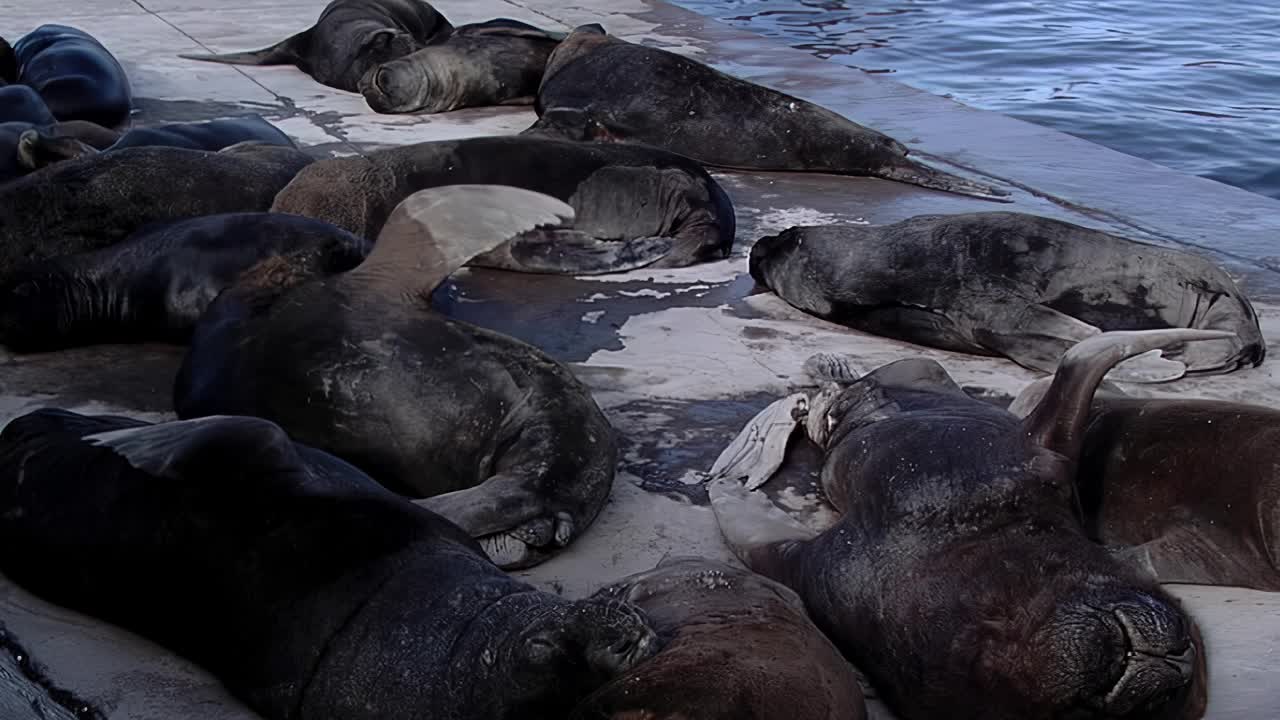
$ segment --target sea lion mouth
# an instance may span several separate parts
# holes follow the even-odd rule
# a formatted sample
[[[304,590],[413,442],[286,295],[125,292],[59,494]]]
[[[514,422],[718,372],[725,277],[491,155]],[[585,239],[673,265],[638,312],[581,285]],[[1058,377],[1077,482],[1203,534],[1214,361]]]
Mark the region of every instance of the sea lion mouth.
[[[1193,679],[1197,650],[1189,637],[1170,644],[1167,634],[1170,629],[1154,614],[1121,606],[1109,609],[1097,608],[1099,612],[1109,615],[1103,622],[1118,634],[1123,646],[1122,671],[1100,701],[1101,709],[1110,716],[1125,717],[1157,710],[1162,706],[1174,700]]]

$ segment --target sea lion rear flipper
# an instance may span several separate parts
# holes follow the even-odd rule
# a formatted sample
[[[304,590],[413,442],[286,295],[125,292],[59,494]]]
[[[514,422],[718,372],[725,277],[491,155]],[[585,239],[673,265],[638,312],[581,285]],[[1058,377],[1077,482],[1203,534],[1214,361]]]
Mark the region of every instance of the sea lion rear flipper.
[[[874,176],[936,190],[969,196],[997,202],[1013,202],[1008,192],[947,173],[906,157],[897,159],[893,165],[877,170]]]
[[[412,284],[420,297],[427,297],[448,276],[477,256],[490,251],[523,233],[543,227],[559,227],[572,223],[575,215],[572,207],[553,197],[517,187],[496,185],[455,185],[427,189],[412,194],[395,208],[381,230],[369,256],[350,276],[381,267]]]
[[[552,229],[524,233],[510,242],[509,253],[514,265],[502,265],[508,269],[528,272],[586,275],[629,271],[647,266],[665,257],[672,250],[672,239],[662,237],[644,237],[623,241],[602,240],[582,231],[567,229]],[[479,258],[473,264],[487,264]]]
[[[310,29],[288,38],[268,47],[257,50],[220,54],[178,53],[179,58],[227,64],[261,66],[296,64],[299,59],[298,46],[309,37]]]
[[[735,555],[750,569],[773,579],[785,582],[787,554],[799,546],[817,537],[818,533],[806,527],[777,507],[762,493],[749,490],[738,481],[723,477],[709,482],[708,493],[717,523],[726,542]]]
[[[36,129],[31,129],[23,132],[19,137],[16,153],[19,165],[31,171],[38,170],[49,165],[85,156],[98,154],[98,150],[75,138],[56,135]]]
[[[302,463],[290,438],[277,424],[262,419],[237,416],[210,416],[86,435],[82,439],[92,444],[108,448],[138,469],[157,476],[179,479],[195,474],[207,476],[236,475],[225,472],[232,466],[241,473],[250,472],[257,475],[301,470]]]
[[[743,429],[718,457],[709,472],[710,480],[724,478],[736,481],[746,479],[746,490],[753,490],[768,481],[783,464],[789,440],[807,408],[808,398],[805,393],[795,393],[772,403],[751,419]]]

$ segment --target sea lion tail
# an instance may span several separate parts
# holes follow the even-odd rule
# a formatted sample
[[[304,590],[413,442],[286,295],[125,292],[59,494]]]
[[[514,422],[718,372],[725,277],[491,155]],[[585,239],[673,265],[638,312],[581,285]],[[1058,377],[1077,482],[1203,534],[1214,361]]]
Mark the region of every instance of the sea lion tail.
[[[894,165],[876,172],[875,176],[931,189],[975,197],[998,202],[1012,202],[1008,192],[941,171],[907,158],[902,158]]]
[[[1180,328],[1137,331],[1103,332],[1079,342],[1064,353],[1051,382],[1043,397],[1023,422],[1028,438],[1035,444],[1058,453],[1074,461],[1078,455],[1083,439],[1083,432],[1093,398],[1104,377],[1114,366],[1128,358],[1175,344],[1232,337],[1234,333],[1226,331],[1185,329]]]
[[[274,65],[286,65],[295,64],[299,58],[296,48],[297,41],[303,34],[298,34],[281,41],[271,46],[257,50],[219,54],[208,54],[192,53],[178,54],[180,58],[234,65],[269,66]]]

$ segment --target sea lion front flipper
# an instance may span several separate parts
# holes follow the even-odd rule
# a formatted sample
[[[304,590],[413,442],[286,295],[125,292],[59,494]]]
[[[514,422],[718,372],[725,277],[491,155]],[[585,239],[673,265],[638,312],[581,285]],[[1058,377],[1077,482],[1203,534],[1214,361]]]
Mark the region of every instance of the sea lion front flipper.
[[[749,490],[738,481],[723,477],[709,482],[708,490],[712,508],[722,535],[734,554],[749,568],[775,580],[785,581],[787,556],[796,547],[817,537],[818,533],[806,527],[777,507],[762,493]]]
[[[138,469],[162,477],[181,479],[192,475],[215,476],[226,474],[228,469],[259,474],[299,471],[303,465],[290,438],[277,424],[262,419],[238,416],[209,416],[190,420],[183,420],[85,435],[82,439],[92,444],[108,448]]]
[[[1063,356],[1070,348],[1087,339],[1101,333],[1100,329],[1066,314],[1040,304],[1027,304],[1006,324],[979,329],[974,333],[978,341],[987,348],[1012,360],[1023,367],[1047,373],[1054,372]]]
[[[828,383],[847,384],[857,381],[863,373],[859,371],[855,356],[849,354],[829,353],[816,353],[805,360],[803,364],[803,371],[813,380],[820,385]]]
[[[497,185],[455,185],[432,188],[414,193],[397,205],[382,228],[372,250],[363,263],[346,276],[358,280],[363,276],[375,282],[384,282],[390,277],[405,293],[425,298],[448,276],[477,256],[490,251],[524,233],[543,227],[562,227],[572,223],[576,214],[572,207],[554,197],[517,187]]]
[[[454,30],[453,35],[468,36],[476,36],[493,35],[534,39],[545,39],[560,42],[568,36],[567,32],[546,30],[533,25],[509,18],[497,18],[491,20],[459,26]]]
[[[581,231],[569,229],[552,229],[525,233],[512,240],[506,254],[501,249],[476,258],[471,265],[494,266],[525,272],[584,275],[623,272],[645,267],[665,257],[672,249],[672,239],[662,237],[644,237],[623,241],[603,240]]]
[[[746,490],[753,490],[767,482],[784,463],[788,441],[808,408],[808,396],[803,393],[796,393],[772,403],[750,420],[743,429],[718,457],[709,472],[710,480],[723,478],[736,481],[746,479]]]
[[[1266,555],[1255,552],[1225,532],[1214,529],[1205,530],[1192,526],[1181,526],[1166,530],[1161,536],[1140,545],[1115,547],[1111,551],[1113,556],[1161,583],[1190,584],[1245,587],[1265,591],[1280,591],[1280,568],[1273,567]]]

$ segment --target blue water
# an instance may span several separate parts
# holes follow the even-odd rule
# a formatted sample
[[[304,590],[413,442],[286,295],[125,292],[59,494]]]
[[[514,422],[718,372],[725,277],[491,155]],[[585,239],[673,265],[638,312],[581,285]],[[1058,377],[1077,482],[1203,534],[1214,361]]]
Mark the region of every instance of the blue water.
[[[867,72],[889,73],[905,84],[1077,135],[1125,153],[1280,199],[1280,0],[1134,0],[1034,2],[987,0],[675,0],[685,7]]]

